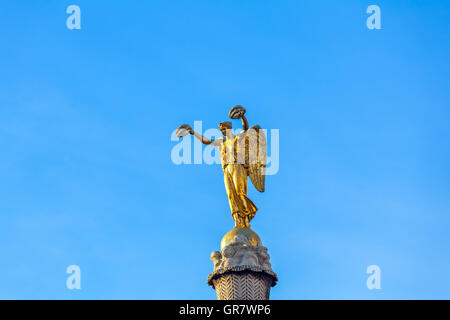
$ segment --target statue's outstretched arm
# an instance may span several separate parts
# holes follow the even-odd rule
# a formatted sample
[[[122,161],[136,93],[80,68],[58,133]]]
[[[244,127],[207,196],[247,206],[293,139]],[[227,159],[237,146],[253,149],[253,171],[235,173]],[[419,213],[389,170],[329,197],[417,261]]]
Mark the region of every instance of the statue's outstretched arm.
[[[196,132],[192,129],[190,125],[186,124],[179,126],[176,130],[176,136],[180,138],[184,137],[188,134],[192,134],[196,138],[202,143],[208,145],[219,146],[223,139],[208,139],[202,135]]]
[[[247,120],[245,116],[243,114],[241,117],[243,130],[237,136],[238,144],[247,134],[247,132],[249,128],[249,125]]]
[[[246,118],[244,114],[243,113],[241,117],[243,130],[244,132],[248,130],[249,126],[248,120]]]
[[[210,145],[217,146],[220,144],[221,140],[221,139],[216,140],[214,139],[208,139],[202,135],[198,133],[193,130],[191,131],[193,132],[189,132],[202,143],[206,145]]]
[[[229,113],[229,117],[232,119],[241,119],[242,123],[242,127],[243,129],[239,135],[237,137],[238,141],[242,140],[245,136],[249,128],[249,124],[248,121],[245,116],[246,110],[242,106],[238,105],[236,105],[231,109]]]

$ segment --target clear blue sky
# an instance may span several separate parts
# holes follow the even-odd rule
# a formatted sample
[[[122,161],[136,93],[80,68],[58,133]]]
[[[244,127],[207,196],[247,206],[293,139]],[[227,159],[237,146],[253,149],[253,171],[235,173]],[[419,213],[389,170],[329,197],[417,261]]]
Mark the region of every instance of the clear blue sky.
[[[266,194],[249,187],[249,196],[260,209],[251,225],[267,247],[280,282],[272,291],[272,299],[333,299],[450,298],[448,272],[450,268],[450,1],[116,1],[10,1],[0,3],[0,156],[0,298],[51,299],[215,299],[215,292],[205,284],[212,267],[210,252],[218,249],[221,237],[233,226],[219,165],[174,165],[170,160],[172,131],[180,124],[201,120],[208,129],[227,119],[229,108],[237,103],[246,107],[250,123],[280,130],[280,172],[266,179]],[[66,6],[79,4],[82,15],[81,30],[66,29]],[[81,291],[66,289],[66,267],[73,264],[81,266]],[[374,263],[381,268],[381,290],[366,289],[366,268]],[[372,4],[380,5],[382,30],[368,30],[366,8]]]

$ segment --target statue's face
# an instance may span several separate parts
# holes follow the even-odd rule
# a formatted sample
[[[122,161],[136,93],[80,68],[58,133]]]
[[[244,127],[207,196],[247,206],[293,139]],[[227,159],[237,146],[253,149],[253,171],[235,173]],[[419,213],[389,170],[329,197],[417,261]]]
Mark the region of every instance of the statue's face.
[[[227,136],[227,133],[231,133],[232,126],[230,122],[224,122],[219,124],[219,128],[224,136]]]
[[[227,129],[222,127],[223,128],[220,128],[221,131],[224,136],[226,136],[226,133]]]

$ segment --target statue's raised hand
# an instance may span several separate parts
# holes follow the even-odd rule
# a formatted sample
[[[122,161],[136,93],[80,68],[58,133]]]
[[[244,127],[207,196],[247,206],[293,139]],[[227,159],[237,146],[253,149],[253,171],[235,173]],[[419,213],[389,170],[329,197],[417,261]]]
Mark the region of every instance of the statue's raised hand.
[[[181,138],[187,135],[188,134],[193,134],[194,131],[193,130],[190,125],[186,124],[184,124],[180,126],[176,129],[176,136],[180,138]]]
[[[238,105],[236,105],[231,109],[229,113],[229,117],[232,119],[241,119],[244,114],[245,114],[246,110],[242,106]]]

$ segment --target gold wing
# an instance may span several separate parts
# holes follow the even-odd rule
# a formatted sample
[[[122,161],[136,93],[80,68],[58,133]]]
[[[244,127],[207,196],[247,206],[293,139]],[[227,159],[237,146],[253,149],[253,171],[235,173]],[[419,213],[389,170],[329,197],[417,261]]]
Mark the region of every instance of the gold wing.
[[[257,125],[253,126],[247,131],[245,139],[246,153],[246,163],[248,166],[248,173],[253,184],[258,191],[264,192],[265,188],[265,171],[267,159],[267,142],[265,134],[263,130]]]

